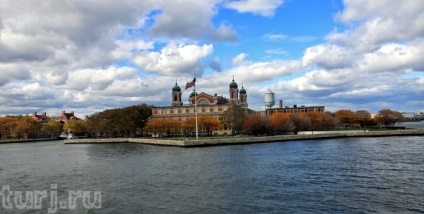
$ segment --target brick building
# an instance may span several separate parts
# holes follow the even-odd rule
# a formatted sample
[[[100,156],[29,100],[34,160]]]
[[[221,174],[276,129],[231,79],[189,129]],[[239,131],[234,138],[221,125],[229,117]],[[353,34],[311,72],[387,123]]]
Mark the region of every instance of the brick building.
[[[158,107],[152,108],[152,118],[171,118],[176,119],[180,121],[184,121],[190,117],[195,117],[196,113],[195,109],[197,108],[197,116],[209,116],[219,120],[221,115],[232,105],[239,105],[247,111],[252,111],[248,109],[247,96],[246,90],[243,87],[239,90],[237,83],[233,79],[229,86],[229,98],[223,97],[216,94],[213,95],[203,92],[202,91],[199,95],[194,89],[189,96],[188,100],[188,104],[184,105],[181,98],[182,94],[181,89],[176,82],[172,89],[171,98],[172,99],[171,106],[162,107]]]

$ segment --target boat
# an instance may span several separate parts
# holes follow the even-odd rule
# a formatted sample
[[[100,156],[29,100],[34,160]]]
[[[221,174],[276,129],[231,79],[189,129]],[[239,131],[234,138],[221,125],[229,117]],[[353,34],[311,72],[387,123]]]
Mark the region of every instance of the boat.
[[[67,135],[67,139],[78,139],[78,136],[75,135],[71,133],[70,133]]]

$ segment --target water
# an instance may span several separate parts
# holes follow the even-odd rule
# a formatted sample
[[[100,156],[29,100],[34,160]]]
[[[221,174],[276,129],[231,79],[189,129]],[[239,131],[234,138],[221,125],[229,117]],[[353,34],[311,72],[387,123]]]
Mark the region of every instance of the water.
[[[94,191],[102,191],[102,208],[86,210],[80,200],[76,210],[60,209],[56,213],[265,213],[391,213],[395,212],[408,213],[424,213],[424,138],[420,136],[405,137],[355,138],[321,140],[195,148],[165,147],[135,144],[64,145],[61,141],[19,144],[0,144],[0,185],[9,186],[11,191],[22,191],[45,190],[52,192],[51,184],[57,184],[57,194],[60,202],[66,201],[70,190],[91,191],[92,197]],[[0,206],[0,213],[47,213],[50,201],[43,203],[43,210],[17,209],[7,210]]]

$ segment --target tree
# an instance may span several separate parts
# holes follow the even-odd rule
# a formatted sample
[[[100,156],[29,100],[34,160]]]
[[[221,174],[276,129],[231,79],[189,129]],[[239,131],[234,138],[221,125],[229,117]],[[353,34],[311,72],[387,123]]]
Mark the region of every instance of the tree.
[[[244,109],[240,106],[234,104],[230,106],[229,106],[227,110],[224,113],[222,117],[222,122],[227,129],[231,129],[234,131],[241,130],[243,129],[243,125],[246,119],[247,113],[246,115],[245,109]]]
[[[378,122],[383,125],[387,127],[391,126],[393,127],[396,122],[400,122],[404,121],[404,117],[403,116],[400,112],[394,111],[387,109],[383,109],[385,110],[380,110],[375,117]]]
[[[154,118],[150,120],[146,123],[145,130],[156,135],[159,133],[163,133],[165,129],[164,129],[162,121],[160,118]]]
[[[289,114],[280,113],[276,113],[269,116],[269,119],[272,126],[272,130],[273,130],[275,134],[281,134],[286,133],[290,131],[293,131],[295,127],[293,122],[291,121],[290,116]]]
[[[263,117],[259,115],[255,115],[253,114],[248,116],[244,124],[243,125],[243,133],[249,135],[265,135],[269,134],[272,130],[272,126],[271,123],[267,117]]]
[[[42,126],[41,130],[46,134],[50,135],[51,138],[55,138],[53,137],[59,135],[61,131],[60,129],[60,125],[57,121],[53,120],[49,120],[47,123],[43,123]]]
[[[204,132],[206,132],[208,136],[212,135],[212,131],[222,129],[222,123],[218,120],[214,119],[216,118],[205,116],[203,116],[198,118],[199,120],[199,129]]]
[[[194,117],[190,117],[188,118],[183,122],[182,127],[183,132],[186,136],[193,135],[191,134],[195,133],[196,129],[196,118]]]
[[[86,130],[85,124],[83,120],[67,120],[63,128],[63,131],[66,132],[70,132],[78,135],[85,134],[87,129]]]
[[[341,110],[336,111],[335,115],[338,119],[341,125],[346,127],[346,129],[349,127],[353,126],[358,121],[358,117],[355,113],[350,110],[343,109]]]
[[[364,110],[358,110],[354,113],[357,115],[357,120],[361,127],[364,127],[371,126],[375,125],[375,121],[372,119],[371,115],[368,111]]]

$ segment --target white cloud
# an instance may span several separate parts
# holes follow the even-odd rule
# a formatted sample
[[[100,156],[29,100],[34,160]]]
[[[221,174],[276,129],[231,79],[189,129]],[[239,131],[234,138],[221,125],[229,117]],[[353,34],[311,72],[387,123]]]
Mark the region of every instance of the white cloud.
[[[148,72],[153,72],[169,76],[190,75],[197,74],[202,75],[203,71],[203,67],[200,61],[203,58],[212,54],[213,50],[213,45],[204,45],[200,46],[196,45],[192,45],[178,44],[171,42],[164,47],[160,52],[150,51],[142,52],[135,55],[134,59],[134,63],[141,67]]]
[[[234,65],[238,65],[243,63],[245,58],[249,55],[245,53],[241,53],[239,54],[232,59],[232,64]]]
[[[240,13],[250,13],[269,17],[274,15],[275,14],[275,10],[285,2],[282,0],[237,0],[235,1],[229,1],[223,5],[225,6],[225,7],[237,10]]]
[[[180,37],[192,39],[208,38],[217,41],[233,41],[238,40],[236,33],[229,25],[221,24],[218,28],[214,26],[211,20],[214,15],[215,15],[216,11],[215,5],[216,1],[210,0],[199,1],[197,0],[176,0],[172,1],[160,1],[156,3],[162,12],[154,15],[153,18],[155,22],[150,31],[155,36],[167,36],[173,38],[178,38]]]

